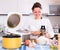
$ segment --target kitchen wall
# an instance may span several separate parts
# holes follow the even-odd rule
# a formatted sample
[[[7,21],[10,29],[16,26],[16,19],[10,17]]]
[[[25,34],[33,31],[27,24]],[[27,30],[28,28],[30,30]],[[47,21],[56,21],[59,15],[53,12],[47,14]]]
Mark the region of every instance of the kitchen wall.
[[[0,14],[5,14],[10,12],[14,12],[18,11],[18,0],[0,0]]]
[[[44,13],[48,13],[49,9],[48,11],[49,6],[48,6],[50,2],[49,1],[51,0],[45,0],[47,1],[43,0],[26,0],[22,1],[24,0],[19,0],[19,6],[18,11],[24,13],[31,13],[32,11],[31,10],[33,3],[38,2],[40,2],[42,5],[42,12]]]
[[[38,2],[40,2],[42,5],[42,13],[49,13],[49,5],[54,4],[60,4],[60,0],[45,0],[47,1],[43,0],[0,0],[0,14],[3,13],[5,14],[11,12],[16,11],[22,13],[31,13],[32,11],[31,10],[33,3]]]
[[[50,16],[47,18],[49,18],[51,22],[53,27],[55,27],[56,24],[58,24],[60,28],[60,16]]]
[[[31,9],[32,6],[34,2],[40,2],[42,5],[42,9],[43,7],[42,12],[43,13],[44,13],[48,14],[49,12],[49,5],[52,4],[60,4],[60,0],[45,0],[47,1],[43,0],[7,0],[9,1],[5,0],[0,0],[1,3],[0,4],[1,9],[0,7],[0,13],[4,14],[7,13],[8,14],[10,12],[16,12],[14,11],[22,13],[27,13],[28,14],[32,12]],[[50,19],[53,26],[56,24],[59,24],[60,26],[59,20],[60,22],[60,16],[48,16],[49,20]],[[0,24],[5,25],[6,23],[7,16],[0,16]],[[25,17],[27,18],[26,15]]]

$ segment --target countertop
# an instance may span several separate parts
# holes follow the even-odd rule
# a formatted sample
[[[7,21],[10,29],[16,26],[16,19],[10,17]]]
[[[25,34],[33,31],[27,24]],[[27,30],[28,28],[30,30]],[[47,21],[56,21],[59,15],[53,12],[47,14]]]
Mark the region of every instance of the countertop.
[[[38,45],[37,43],[35,48],[30,48],[30,47],[26,46],[23,43],[21,47],[15,50],[39,50],[40,49],[40,50],[50,50],[50,45]],[[6,50],[6,49],[2,48],[2,39],[0,39],[0,50]],[[0,32],[0,37],[4,36],[4,35],[7,35],[2,32]],[[27,34],[24,33],[23,35],[27,35]],[[30,35],[28,34],[28,35]]]
[[[48,45],[38,45],[37,43],[36,47],[32,48],[31,48],[27,46],[23,45],[19,48],[15,49],[16,50],[40,50],[38,49],[43,50],[50,50],[50,46]],[[0,50],[7,50],[3,48],[1,44],[0,46]]]
[[[40,50],[38,49],[45,50],[50,50],[50,46],[48,45],[41,45],[41,46],[37,44],[35,48],[31,48],[27,46],[23,45],[19,48],[15,50]],[[3,48],[2,47],[2,39],[0,39],[0,50],[7,50]],[[6,34],[3,33],[0,33],[0,37],[1,37]]]

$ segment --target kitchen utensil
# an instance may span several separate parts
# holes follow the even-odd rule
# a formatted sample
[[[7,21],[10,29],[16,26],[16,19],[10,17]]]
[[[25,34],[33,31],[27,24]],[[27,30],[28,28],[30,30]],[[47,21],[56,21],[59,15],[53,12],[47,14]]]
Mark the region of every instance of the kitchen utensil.
[[[21,36],[19,35],[13,34],[9,34],[11,35],[7,35],[3,36],[2,40],[2,44],[3,48],[9,48],[7,49],[15,48],[19,48],[21,45]]]
[[[21,16],[22,16],[21,13],[16,12],[12,12],[10,13],[9,13],[7,17],[6,24],[7,32],[8,32],[12,33],[16,31],[20,28]]]
[[[19,48],[21,45],[21,35],[17,35],[17,33],[14,33],[19,29],[20,25],[21,14],[17,12],[12,12],[8,14],[6,22],[7,33],[5,33],[9,35],[7,35],[3,36],[2,41],[2,47],[5,48],[10,49]],[[9,32],[10,33],[8,33],[8,32]]]

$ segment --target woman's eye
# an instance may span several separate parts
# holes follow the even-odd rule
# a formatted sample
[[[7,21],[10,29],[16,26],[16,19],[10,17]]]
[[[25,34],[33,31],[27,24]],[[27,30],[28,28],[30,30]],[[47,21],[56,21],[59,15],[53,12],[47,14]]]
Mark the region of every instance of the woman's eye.
[[[38,13],[36,12],[35,12],[33,13]]]

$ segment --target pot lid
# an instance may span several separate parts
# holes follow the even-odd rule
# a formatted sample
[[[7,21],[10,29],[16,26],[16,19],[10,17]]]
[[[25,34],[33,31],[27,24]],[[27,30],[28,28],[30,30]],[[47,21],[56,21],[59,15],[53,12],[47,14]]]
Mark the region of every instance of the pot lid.
[[[6,22],[6,26],[8,30],[8,32],[12,33],[19,29],[20,25],[21,17],[21,13],[16,12],[12,12],[8,14]]]

